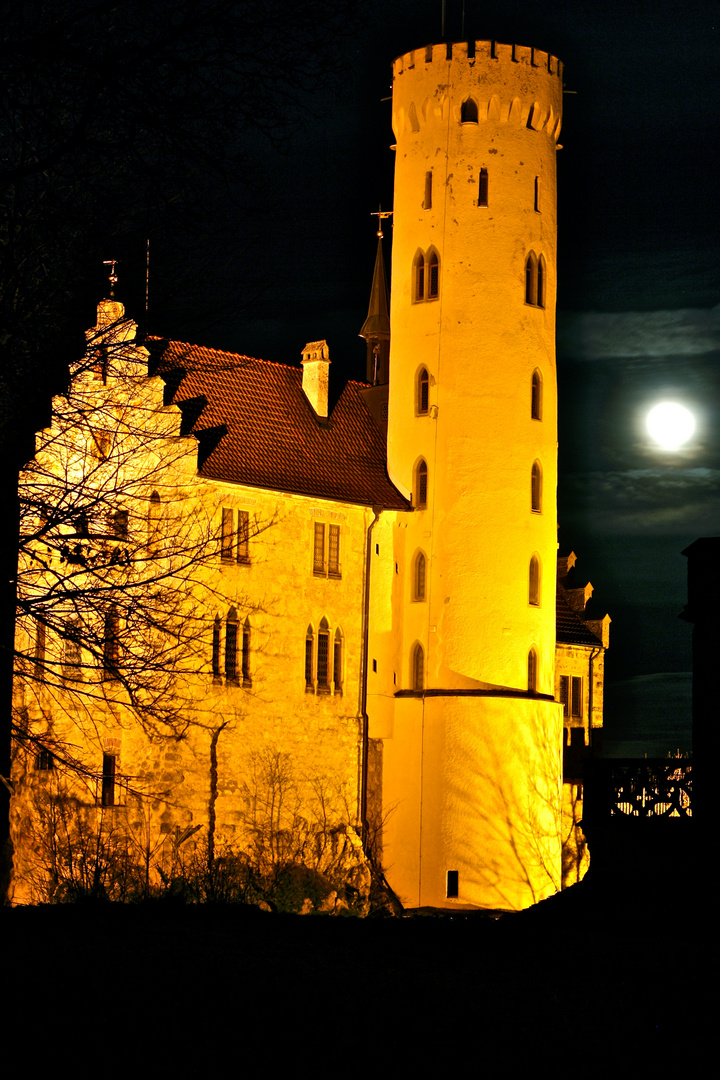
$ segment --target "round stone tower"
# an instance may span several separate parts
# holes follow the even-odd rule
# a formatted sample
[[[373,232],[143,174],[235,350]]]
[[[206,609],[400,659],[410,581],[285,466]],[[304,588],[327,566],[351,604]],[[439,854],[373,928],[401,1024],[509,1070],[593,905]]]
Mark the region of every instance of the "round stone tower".
[[[521,908],[555,891],[560,881],[559,796],[562,780],[562,709],[554,700],[557,441],[555,339],[556,265],[556,155],[562,108],[562,67],[556,58],[531,48],[482,41],[427,46],[394,62],[393,123],[396,139],[387,468],[393,481],[413,502],[414,512],[399,519],[394,541],[397,668],[393,719],[384,742],[384,804],[393,808],[385,833],[384,857],[391,885],[411,905]]]
[[[533,49],[490,42],[433,45],[400,57],[394,64],[393,125],[397,140],[393,241],[388,456],[390,477],[418,508],[418,548],[427,548],[427,624],[438,627],[426,650],[428,686],[452,686],[459,675],[496,686],[527,688],[529,652],[536,653],[535,689],[552,694],[555,611],[557,433],[555,343],[556,261],[556,154],[562,107],[561,64],[553,57]]]

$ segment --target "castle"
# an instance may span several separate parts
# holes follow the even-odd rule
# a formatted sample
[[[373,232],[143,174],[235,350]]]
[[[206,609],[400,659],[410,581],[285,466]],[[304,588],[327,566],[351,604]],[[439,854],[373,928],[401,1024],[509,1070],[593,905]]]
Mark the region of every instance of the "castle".
[[[368,382],[349,382],[329,414],[329,348],[324,340],[305,345],[301,369],[154,337],[138,341],[135,325],[115,298],[102,301],[87,346],[20,482],[22,512],[13,821],[16,900],[40,899],[87,877],[91,845],[115,853],[94,875],[138,865],[168,881],[195,854],[208,866],[301,864],[366,890],[369,863],[380,866],[396,895],[409,907],[520,909],[553,893],[582,866],[577,760],[602,724],[603,657],[610,622],[586,617],[590,586],[572,587],[574,555],[557,562],[556,236],[556,153],[562,113],[562,64],[532,48],[480,41],[429,46],[395,60],[393,95],[396,158],[390,311],[379,243],[367,323]]]

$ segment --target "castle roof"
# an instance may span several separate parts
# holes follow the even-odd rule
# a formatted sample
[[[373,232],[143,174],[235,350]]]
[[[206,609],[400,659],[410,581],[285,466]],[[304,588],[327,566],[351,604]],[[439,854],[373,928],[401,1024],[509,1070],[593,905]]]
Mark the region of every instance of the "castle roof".
[[[167,380],[166,401],[180,406],[183,416],[182,433],[195,435],[200,439],[199,469],[205,477],[344,502],[405,510],[409,506],[387,477],[385,440],[361,397],[365,384],[349,381],[329,417],[317,417],[302,389],[303,369],[186,343],[153,338],[147,340],[155,370]]]
[[[556,597],[556,642],[561,643],[597,647],[603,644],[601,639],[596,635],[571,607],[566,596],[563,586],[558,582]]]

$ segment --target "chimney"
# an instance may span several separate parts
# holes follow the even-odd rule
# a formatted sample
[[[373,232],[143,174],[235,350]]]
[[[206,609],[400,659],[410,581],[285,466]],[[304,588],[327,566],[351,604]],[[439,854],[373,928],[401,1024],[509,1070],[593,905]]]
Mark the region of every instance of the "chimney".
[[[307,343],[302,352],[302,363],[303,371],[302,388],[317,416],[327,418],[328,412],[329,367],[330,362],[328,345],[325,340]]]

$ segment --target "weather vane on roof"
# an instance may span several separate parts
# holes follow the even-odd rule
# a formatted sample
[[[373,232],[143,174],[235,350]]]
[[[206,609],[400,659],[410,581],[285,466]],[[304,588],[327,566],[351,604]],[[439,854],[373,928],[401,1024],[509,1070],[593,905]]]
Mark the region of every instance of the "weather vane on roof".
[[[377,235],[379,238],[383,238],[382,223],[383,219],[391,218],[393,211],[382,211],[381,204],[379,204],[379,211],[371,213],[371,216],[378,216],[378,226]]]
[[[114,287],[118,280],[115,270],[118,260],[114,259],[109,260],[104,260],[103,265],[110,266],[111,268],[109,276],[109,280],[111,285],[110,296],[111,300],[114,296]]]

